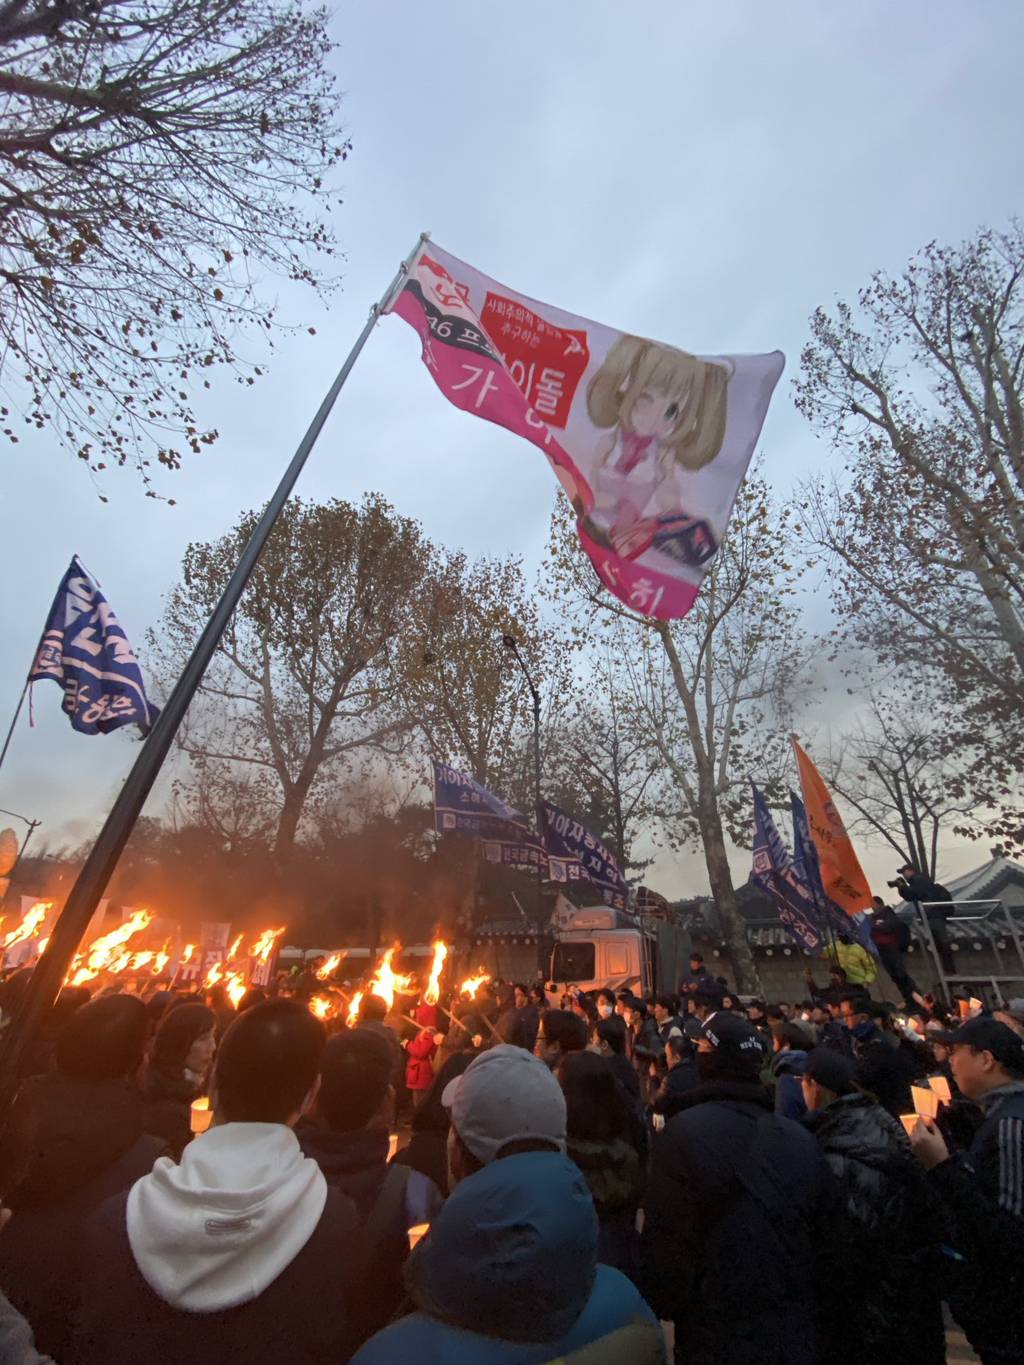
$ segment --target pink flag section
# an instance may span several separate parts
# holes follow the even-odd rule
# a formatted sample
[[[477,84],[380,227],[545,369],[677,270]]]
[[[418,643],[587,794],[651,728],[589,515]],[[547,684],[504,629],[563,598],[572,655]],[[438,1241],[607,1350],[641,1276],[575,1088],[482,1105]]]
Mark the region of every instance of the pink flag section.
[[[421,336],[424,362],[450,402],[525,437],[546,454],[577,514],[579,537],[601,580],[620,600],[639,613],[663,619],[683,617],[693,604],[706,568],[718,548],[784,364],[783,354],[702,357],[602,326],[511,291],[428,241],[422,246],[390,311],[404,318]]]

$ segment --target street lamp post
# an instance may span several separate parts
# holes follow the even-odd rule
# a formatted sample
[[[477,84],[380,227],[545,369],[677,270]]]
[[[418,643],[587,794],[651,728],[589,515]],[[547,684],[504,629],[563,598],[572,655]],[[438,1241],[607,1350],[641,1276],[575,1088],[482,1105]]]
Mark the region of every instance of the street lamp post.
[[[541,701],[539,692],[520,652],[518,642],[514,636],[505,633],[502,637],[503,645],[516,659],[521,669],[531,696],[534,722],[533,745],[534,787],[536,818],[540,838],[541,771],[540,748],[540,721]],[[543,869],[538,861],[536,883],[536,921],[538,966],[543,974],[547,976],[546,929],[544,916]]]
[[[28,818],[18,813],[0,808],[0,815],[8,816],[22,821],[27,827],[26,831],[14,862],[5,874],[9,879],[13,879],[13,874],[23,856],[28,843],[32,835],[42,822],[38,820]],[[0,903],[5,899],[6,893],[0,895]]]

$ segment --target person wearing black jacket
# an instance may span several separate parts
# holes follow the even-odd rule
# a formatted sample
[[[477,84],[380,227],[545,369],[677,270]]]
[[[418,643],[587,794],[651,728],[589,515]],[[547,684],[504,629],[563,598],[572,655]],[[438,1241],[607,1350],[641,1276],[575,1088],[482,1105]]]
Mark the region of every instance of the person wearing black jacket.
[[[877,895],[873,900],[873,913],[870,926],[870,934],[881,962],[890,978],[901,993],[904,1004],[908,1009],[912,1007],[917,986],[907,969],[906,954],[911,942],[910,927]]]
[[[655,1137],[641,1249],[641,1289],[655,1314],[676,1324],[676,1365],[816,1365],[816,1245],[826,1197],[826,1168],[812,1136],[797,1124],[773,1114],[771,1096],[757,1078],[764,1056],[756,1030],[749,1022],[726,1011],[705,1023],[697,1059],[701,1084],[684,1099],[684,1106]]]
[[[143,1102],[135,1081],[142,1063],[147,1030],[146,1008],[138,998],[115,994],[80,1007],[56,1040],[56,1071],[26,1080],[17,1096],[10,1122],[19,1136],[24,1158],[19,1176],[1,1193],[14,1214],[0,1236],[0,1286],[33,1326],[39,1350],[63,1362],[71,1344],[71,1310],[81,1271],[79,1252],[82,1229],[94,1209],[150,1171],[156,1159],[168,1150],[163,1142],[145,1134]]]
[[[980,1104],[984,1117],[966,1156],[951,1156],[938,1128],[920,1121],[911,1135],[911,1144],[932,1185],[953,1218],[952,1243],[963,1258],[946,1293],[953,1312],[984,1365],[1018,1365],[1024,1358],[1024,1039],[994,1018],[979,1015],[949,1032],[931,1035],[952,1048],[952,1068],[962,1094]]]
[[[666,1045],[666,1071],[650,1104],[651,1113],[669,1118],[685,1106],[685,1097],[699,1085],[694,1046],[687,1037],[669,1039]]]
[[[870,1096],[855,1087],[853,1062],[833,1049],[819,1046],[808,1055],[801,1081],[807,1112],[806,1126],[813,1135],[836,1181],[839,1203],[830,1238],[834,1277],[841,1283],[845,1300],[841,1313],[821,1314],[821,1358],[866,1365],[889,1358],[903,1365],[945,1365],[947,1351],[935,1271],[946,1231],[946,1219],[915,1158],[903,1127]]]
[[[926,918],[945,974],[950,977],[957,971],[949,939],[946,921],[954,908],[947,890],[909,864],[905,864],[899,871],[896,888],[906,901],[913,903]]]
[[[364,1030],[346,1030],[329,1039],[321,1063],[321,1085],[312,1111],[298,1122],[295,1131],[302,1153],[316,1161],[329,1186],[354,1201],[362,1221],[359,1240],[365,1268],[363,1288],[357,1295],[357,1334],[364,1338],[385,1326],[404,1299],[403,1268],[409,1252],[408,1231],[412,1226],[433,1221],[443,1201],[440,1192],[429,1178],[405,1164],[388,1166],[389,1138],[388,1116],[393,1098],[390,1052],[384,1040]]]

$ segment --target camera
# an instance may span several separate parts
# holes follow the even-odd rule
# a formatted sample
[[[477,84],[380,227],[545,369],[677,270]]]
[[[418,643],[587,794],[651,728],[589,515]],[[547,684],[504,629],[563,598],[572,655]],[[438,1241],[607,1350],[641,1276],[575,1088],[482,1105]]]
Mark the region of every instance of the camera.
[[[902,880],[900,877],[899,879],[888,881],[886,882],[886,886],[890,888],[897,889],[900,887]]]

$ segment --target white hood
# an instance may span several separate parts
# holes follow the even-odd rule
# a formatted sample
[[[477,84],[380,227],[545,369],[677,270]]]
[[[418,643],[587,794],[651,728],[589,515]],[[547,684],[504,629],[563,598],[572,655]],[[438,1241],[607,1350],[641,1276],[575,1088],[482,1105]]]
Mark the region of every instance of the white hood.
[[[252,1300],[279,1276],[306,1244],[319,1222],[327,1198],[327,1184],[316,1162],[303,1157],[293,1131],[280,1124],[232,1123],[211,1128],[186,1146],[180,1165],[165,1156],[130,1189],[127,1206],[127,1234],[139,1270],[155,1293],[172,1306],[190,1312],[217,1312]]]

